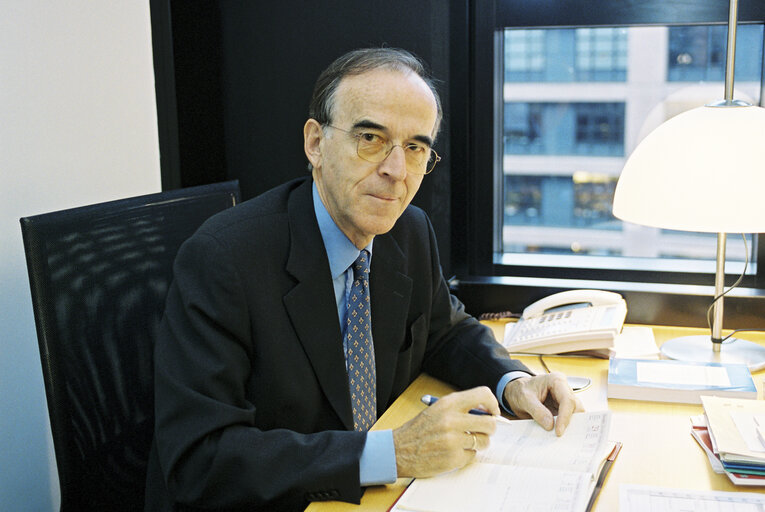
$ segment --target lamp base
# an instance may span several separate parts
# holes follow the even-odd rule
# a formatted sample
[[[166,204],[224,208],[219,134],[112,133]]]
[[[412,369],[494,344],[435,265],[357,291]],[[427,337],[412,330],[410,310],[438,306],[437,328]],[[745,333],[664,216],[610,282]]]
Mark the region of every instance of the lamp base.
[[[732,338],[722,343],[720,352],[714,352],[710,335],[696,335],[676,338],[666,341],[661,347],[661,353],[668,358],[684,361],[730,363],[747,364],[751,371],[755,371],[765,367],[765,347],[753,342]]]

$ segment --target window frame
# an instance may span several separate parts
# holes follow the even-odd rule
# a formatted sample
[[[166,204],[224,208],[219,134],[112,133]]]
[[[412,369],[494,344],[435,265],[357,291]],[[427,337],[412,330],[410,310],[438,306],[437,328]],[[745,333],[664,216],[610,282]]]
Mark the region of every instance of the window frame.
[[[542,28],[685,24],[692,23],[727,23],[729,3],[724,0],[702,0],[690,4],[681,0],[649,0],[631,5],[603,0],[576,0],[540,3],[476,0],[470,3],[469,19],[470,37],[467,130],[465,134],[455,133],[452,148],[463,142],[467,144],[468,166],[453,170],[455,182],[466,186],[453,192],[454,213],[452,237],[453,267],[457,274],[450,284],[472,313],[506,310],[518,311],[534,300],[552,292],[573,288],[599,288],[617,291],[625,295],[631,307],[628,322],[703,326],[706,318],[694,310],[711,301],[714,278],[714,264],[711,271],[680,272],[668,270],[626,270],[610,268],[585,268],[568,264],[565,256],[549,258],[552,263],[538,266],[502,264],[496,253],[501,217],[495,211],[495,204],[502,200],[502,187],[497,185],[496,169],[503,155],[502,145],[493,143],[504,129],[501,117],[495,114],[502,105],[501,54],[503,43],[502,28]],[[726,296],[726,326],[738,328],[765,327],[765,245],[758,234],[754,243],[757,264],[755,273],[746,276],[739,287]],[[765,22],[765,4],[754,0],[739,0],[738,22]],[[727,286],[735,280],[735,265],[727,265]],[[656,304],[662,304],[662,311],[656,311]]]

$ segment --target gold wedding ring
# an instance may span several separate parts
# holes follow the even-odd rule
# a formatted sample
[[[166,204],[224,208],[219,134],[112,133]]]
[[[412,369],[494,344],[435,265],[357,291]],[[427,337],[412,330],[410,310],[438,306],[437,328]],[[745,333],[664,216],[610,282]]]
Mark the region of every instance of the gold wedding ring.
[[[472,445],[470,448],[470,450],[474,451],[476,450],[477,442],[477,438],[474,432],[469,434],[472,436]]]

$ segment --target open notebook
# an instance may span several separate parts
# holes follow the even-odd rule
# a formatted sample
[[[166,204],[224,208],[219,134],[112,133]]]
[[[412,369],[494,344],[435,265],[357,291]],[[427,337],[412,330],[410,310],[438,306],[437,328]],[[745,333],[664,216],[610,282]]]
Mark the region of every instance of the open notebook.
[[[546,431],[533,420],[515,420],[509,424],[499,423],[489,448],[479,453],[475,461],[464,468],[430,478],[415,479],[392,508],[392,512],[462,512],[468,510],[479,510],[483,512],[519,510],[546,510],[583,512],[588,510],[592,497],[601,484],[620,446],[608,440],[611,411],[575,413],[564,435],[558,438],[553,431]]]

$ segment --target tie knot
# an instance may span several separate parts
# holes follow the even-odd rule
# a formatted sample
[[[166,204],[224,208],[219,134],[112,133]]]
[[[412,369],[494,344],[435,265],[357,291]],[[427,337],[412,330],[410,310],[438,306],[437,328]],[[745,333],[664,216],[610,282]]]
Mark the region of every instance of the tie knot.
[[[370,263],[369,252],[365,249],[360,251],[359,255],[353,264],[354,279],[359,279],[368,280],[368,276],[370,269]]]

